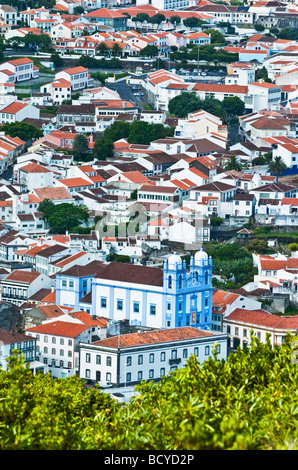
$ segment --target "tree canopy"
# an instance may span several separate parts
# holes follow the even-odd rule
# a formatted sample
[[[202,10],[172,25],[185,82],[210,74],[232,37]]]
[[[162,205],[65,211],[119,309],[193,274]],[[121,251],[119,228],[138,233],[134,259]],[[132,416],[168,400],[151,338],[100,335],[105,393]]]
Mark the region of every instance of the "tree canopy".
[[[82,224],[87,223],[89,216],[87,210],[83,207],[76,206],[70,203],[63,203],[55,205],[52,201],[46,199],[39,204],[39,210],[44,214],[43,217],[47,222],[49,224],[51,233],[58,234],[65,234],[66,231],[73,232],[78,227]]]
[[[16,122],[14,123],[6,123],[0,126],[0,128],[1,132],[5,132],[5,134],[9,135],[12,137],[18,137],[22,140],[26,142],[26,141],[34,139],[37,139],[43,136],[43,132],[39,129],[33,125],[28,123],[22,122]]]
[[[138,394],[125,404],[118,403],[101,390],[85,388],[78,376],[54,380],[48,375],[39,374],[34,376],[13,351],[6,370],[0,370],[0,450],[104,450],[108,451],[127,450],[238,450],[298,450],[298,431],[297,427],[298,409],[297,383],[298,377],[296,339],[288,335],[284,344],[280,346],[272,346],[268,335],[266,343],[262,343],[252,334],[250,345],[228,356],[227,360],[218,360],[215,355],[200,365],[194,356],[190,357],[186,366],[171,373],[158,382],[144,382],[136,388]]]

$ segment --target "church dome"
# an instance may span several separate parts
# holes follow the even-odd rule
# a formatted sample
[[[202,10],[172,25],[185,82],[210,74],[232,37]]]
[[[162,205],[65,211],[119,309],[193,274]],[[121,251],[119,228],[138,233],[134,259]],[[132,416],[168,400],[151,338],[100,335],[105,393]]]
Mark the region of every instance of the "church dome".
[[[201,261],[208,261],[208,254],[206,252],[205,253],[201,247],[201,250],[196,253],[194,259],[194,264],[196,265],[200,265],[201,263]]]
[[[176,269],[176,265],[178,269],[182,269],[182,259],[175,251],[168,259],[168,269]]]

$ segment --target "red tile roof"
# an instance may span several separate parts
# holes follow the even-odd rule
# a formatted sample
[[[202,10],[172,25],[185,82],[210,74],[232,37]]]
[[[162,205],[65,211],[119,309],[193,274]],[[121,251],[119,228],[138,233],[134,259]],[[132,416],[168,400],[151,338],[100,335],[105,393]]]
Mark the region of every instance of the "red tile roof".
[[[52,321],[41,325],[26,329],[25,332],[28,332],[46,334],[56,336],[60,336],[74,338],[82,333],[91,326],[87,325],[74,323],[70,322],[62,321],[56,320],[58,321]]]
[[[13,270],[6,278],[5,281],[10,281],[24,283],[29,284],[34,281],[37,277],[42,276],[40,275],[42,274],[37,271]]]
[[[256,325],[264,327],[278,329],[286,331],[297,330],[298,328],[298,316],[289,316],[285,317],[271,314],[263,309],[256,310],[236,309],[226,317],[225,321],[229,322],[231,320],[237,322],[245,323],[249,325]]]
[[[151,344],[174,342],[181,340],[186,340],[196,338],[203,338],[215,336],[215,334],[209,331],[205,331],[192,327],[182,327],[166,330],[157,330],[146,332],[128,334],[112,337],[93,343],[100,346],[116,348],[120,347],[121,348],[139,346]]]

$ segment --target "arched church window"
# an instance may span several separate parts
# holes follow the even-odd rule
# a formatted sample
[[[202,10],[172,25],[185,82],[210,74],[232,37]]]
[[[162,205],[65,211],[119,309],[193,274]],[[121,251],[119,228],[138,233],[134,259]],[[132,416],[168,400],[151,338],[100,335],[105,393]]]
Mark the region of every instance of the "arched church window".
[[[172,288],[172,277],[171,274],[168,278],[168,288]]]

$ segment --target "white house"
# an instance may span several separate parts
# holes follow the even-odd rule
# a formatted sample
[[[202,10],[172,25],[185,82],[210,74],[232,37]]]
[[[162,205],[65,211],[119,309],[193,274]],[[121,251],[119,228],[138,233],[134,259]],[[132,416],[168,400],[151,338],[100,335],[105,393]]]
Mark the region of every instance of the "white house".
[[[36,271],[14,270],[4,279],[1,280],[1,290],[2,288],[1,296],[2,300],[19,306],[23,303],[35,293],[42,288],[50,288],[52,281],[49,277]]]
[[[80,377],[103,385],[111,384],[116,387],[120,386],[135,385],[143,380],[159,380],[173,370],[185,366],[190,356],[194,354],[202,365],[213,353],[213,349],[217,347],[218,359],[227,359],[227,336],[223,334],[216,334],[191,327],[184,327],[165,330],[155,330],[116,336],[89,344],[80,343]]]
[[[36,339],[36,358],[43,364],[48,365],[48,370],[53,378],[65,378],[76,374],[79,369],[79,342],[89,342],[91,338],[91,332],[92,328],[88,325],[84,324],[56,320],[41,325],[26,329],[26,333]]]
[[[89,73],[87,68],[81,66],[77,66],[63,70],[55,74],[55,79],[63,79],[70,83],[72,91],[73,92],[86,88],[90,88],[93,84],[93,79],[89,77]]]
[[[265,343],[267,334],[269,335],[272,347],[282,345],[288,332],[289,332],[296,336],[298,327],[298,319],[296,315],[284,317],[272,314],[262,309],[252,310],[237,308],[223,319],[223,332],[229,336],[229,340],[228,344],[235,350],[238,346],[242,347],[249,346],[251,340],[250,335],[251,329],[254,334],[261,342]]]
[[[21,101],[14,101],[14,102],[5,107],[0,110],[0,124],[20,122],[27,118],[39,119],[40,115],[40,109],[28,103]]]
[[[0,71],[8,70],[8,71],[13,73],[13,79],[10,79],[10,81],[17,82],[22,81],[29,80],[33,78],[38,78],[39,74],[39,69],[34,64],[33,60],[26,58],[21,58],[17,59],[13,59],[0,64]]]

